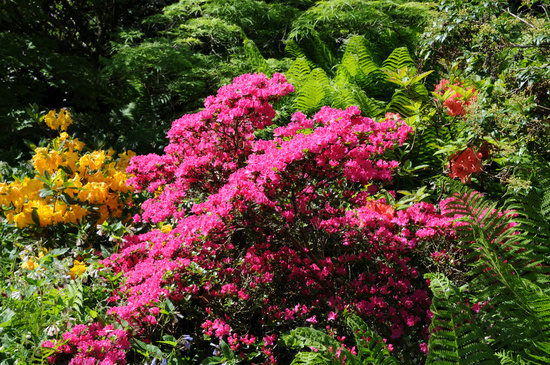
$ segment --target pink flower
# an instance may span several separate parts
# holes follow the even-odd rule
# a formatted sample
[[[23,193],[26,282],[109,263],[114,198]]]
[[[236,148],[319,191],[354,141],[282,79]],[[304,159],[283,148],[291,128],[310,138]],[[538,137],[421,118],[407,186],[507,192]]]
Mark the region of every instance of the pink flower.
[[[313,324],[317,323],[317,320],[315,315],[311,317],[307,319],[306,318],[306,322],[312,323]]]
[[[276,335],[274,334],[270,335],[268,335],[264,336],[264,342],[266,346],[271,346],[273,345],[276,338]]]

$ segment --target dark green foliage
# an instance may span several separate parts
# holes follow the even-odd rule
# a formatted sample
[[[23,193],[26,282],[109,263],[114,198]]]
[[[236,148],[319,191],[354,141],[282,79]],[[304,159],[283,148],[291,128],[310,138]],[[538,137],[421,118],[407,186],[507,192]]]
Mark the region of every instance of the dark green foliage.
[[[247,57],[250,61],[255,72],[260,72],[265,74],[266,76],[271,77],[272,73],[265,59],[261,54],[258,48],[254,42],[249,39],[244,39],[244,49]]]
[[[405,117],[418,113],[412,106],[419,102],[424,104],[428,99],[428,91],[421,82],[429,73],[417,75],[411,58],[407,49],[403,47],[395,49],[383,63],[381,68],[374,62],[362,36],[354,36],[348,42],[340,63],[334,69],[334,77],[329,78],[330,71],[325,68],[311,68],[316,66],[307,57],[303,50],[292,41],[287,44],[287,53],[298,57],[286,73],[287,78],[295,87],[298,94],[295,104],[296,109],[309,113],[316,112],[323,104],[343,109],[353,105],[358,106],[367,117],[379,117],[386,111],[399,113]]]
[[[146,1],[79,1],[75,2],[40,0],[16,1],[3,1],[0,11],[0,105],[0,159],[12,161],[23,151],[27,151],[22,140],[28,139],[38,144],[39,129],[26,115],[25,109],[30,105],[39,105],[41,110],[65,107],[77,108],[79,113],[102,114],[110,108],[109,103],[114,97],[113,88],[109,88],[109,81],[100,76],[101,60],[109,55],[109,44],[118,28],[125,27],[145,28],[141,25],[142,19],[160,10],[171,1],[164,0]]]
[[[316,63],[324,67],[323,61],[315,58],[315,45],[317,36],[332,52],[337,51],[342,42],[354,35],[362,35],[365,39],[375,62],[379,63],[386,59],[391,51],[399,46],[405,46],[410,49],[414,49],[414,43],[417,37],[429,15],[429,4],[420,2],[392,1],[335,0],[337,1],[320,1],[302,14],[293,24],[289,38],[294,39],[308,51],[308,55]]]
[[[101,139],[118,150],[133,149],[141,153],[158,152],[166,144],[164,135],[173,120],[202,106],[203,99],[240,74],[250,72],[281,72],[287,65],[274,59],[284,57],[284,39],[292,22],[310,2],[221,1],[154,0],[146,3],[122,1],[115,2],[95,1],[76,2],[33,0],[24,2],[6,1],[0,10],[0,39],[3,46],[0,52],[1,86],[0,97],[0,141],[3,160],[13,160],[25,149],[23,138],[38,144],[38,128],[26,115],[25,108],[34,103],[42,110],[67,107],[76,121],[74,128],[89,144],[91,139]],[[17,143],[13,142],[13,133],[18,133]],[[262,62],[261,54],[268,58]]]

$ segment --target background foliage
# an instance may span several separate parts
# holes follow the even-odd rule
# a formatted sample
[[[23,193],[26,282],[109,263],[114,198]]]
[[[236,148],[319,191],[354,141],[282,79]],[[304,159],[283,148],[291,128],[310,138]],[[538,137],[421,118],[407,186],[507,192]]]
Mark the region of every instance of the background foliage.
[[[5,219],[23,193],[6,193],[4,187],[39,178],[44,184],[38,194],[53,207],[68,197],[67,178],[91,185],[87,174],[68,170],[69,158],[54,173],[37,171],[30,161],[38,149],[46,147],[48,159],[55,149],[67,154],[69,147],[41,122],[49,110],[66,108],[75,122],[65,140],[86,143],[79,156],[98,156],[112,148],[119,153],[162,154],[173,119],[202,110],[205,98],[243,73],[284,74],[297,90],[277,103],[273,125],[254,133],[254,138],[271,140],[277,127],[285,127],[296,110],[312,118],[324,105],[342,109],[358,105],[363,116],[382,119],[388,113],[398,113],[415,132],[403,145],[385,153],[384,158],[400,162],[390,186],[383,186],[372,196],[399,212],[421,202],[445,204],[442,212],[457,220],[454,240],[434,240],[424,245],[418,259],[432,292],[430,339],[410,336],[393,343],[382,327],[346,313],[332,329],[308,322],[286,333],[270,345],[271,339],[247,346],[248,361],[272,346],[285,355],[281,363],[309,364],[342,362],[342,355],[351,363],[492,363],[513,364],[548,363],[548,237],[550,105],[550,0],[440,0],[435,2],[394,0],[156,0],[152,1],[102,0],[4,0],[0,6],[0,176],[4,197],[0,220],[0,364],[44,363],[56,350],[40,347],[45,340],[60,339],[66,328],[94,323],[92,332],[114,325],[113,330],[129,330],[127,322],[108,319],[110,291],[124,283],[120,275],[102,269],[97,261],[119,251],[124,237],[147,232],[171,233],[175,221],[139,223],[129,219],[153,193],[123,193],[128,204],[122,215],[84,199],[78,202],[91,212],[88,219],[45,227],[32,222],[34,209],[29,207],[26,227],[19,227]],[[183,320],[182,308],[168,300],[162,304],[158,327],[133,338],[126,360],[137,363],[239,363],[241,358],[228,338],[210,347],[204,338],[191,339],[188,325],[198,318]],[[101,167],[93,171],[99,184],[106,182],[113,170]],[[195,302],[212,300],[192,298],[186,311],[205,312]],[[106,221],[96,222],[101,210],[112,213]],[[111,338],[109,346],[127,348]],[[105,185],[106,196],[119,193]],[[204,202],[208,196],[198,194],[193,199]],[[87,196],[86,188],[75,195]]]

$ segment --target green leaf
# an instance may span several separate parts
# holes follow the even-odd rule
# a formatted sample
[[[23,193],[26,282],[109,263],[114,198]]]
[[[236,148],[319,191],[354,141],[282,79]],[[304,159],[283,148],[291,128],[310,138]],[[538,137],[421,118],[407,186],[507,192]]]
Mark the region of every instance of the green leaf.
[[[34,223],[38,226],[40,226],[40,220],[38,211],[36,207],[33,207],[32,209],[31,216]]]

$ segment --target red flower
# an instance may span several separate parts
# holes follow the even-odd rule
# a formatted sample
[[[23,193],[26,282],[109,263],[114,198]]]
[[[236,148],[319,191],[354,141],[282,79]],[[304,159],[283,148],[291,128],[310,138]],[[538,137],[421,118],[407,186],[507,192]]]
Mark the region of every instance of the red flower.
[[[378,201],[369,201],[365,204],[368,209],[386,217],[387,219],[391,221],[394,215],[395,211],[393,207],[382,202]]]
[[[448,108],[446,113],[450,116],[461,116],[465,114],[465,112],[463,106],[463,102],[459,100],[455,100],[457,99],[453,96],[448,99],[444,101],[444,105]]]
[[[480,158],[474,151],[471,147],[469,147],[462,151],[458,152],[451,157],[450,162],[451,173],[448,175],[453,178],[458,177],[464,184],[466,181],[466,177],[470,181],[469,177],[471,173],[475,173],[483,171]]]
[[[450,87],[450,83],[447,79],[442,79],[439,84],[435,88],[435,92],[440,95],[443,96],[446,92],[451,91],[447,98],[443,102],[447,109],[447,114],[450,116],[461,116],[465,114],[464,106],[470,105],[474,101],[476,100],[475,92],[475,88],[472,88],[472,92],[471,96],[467,99],[464,98],[464,96]],[[460,81],[457,81],[453,84],[462,88]],[[462,90],[468,91],[471,89],[467,87]]]

